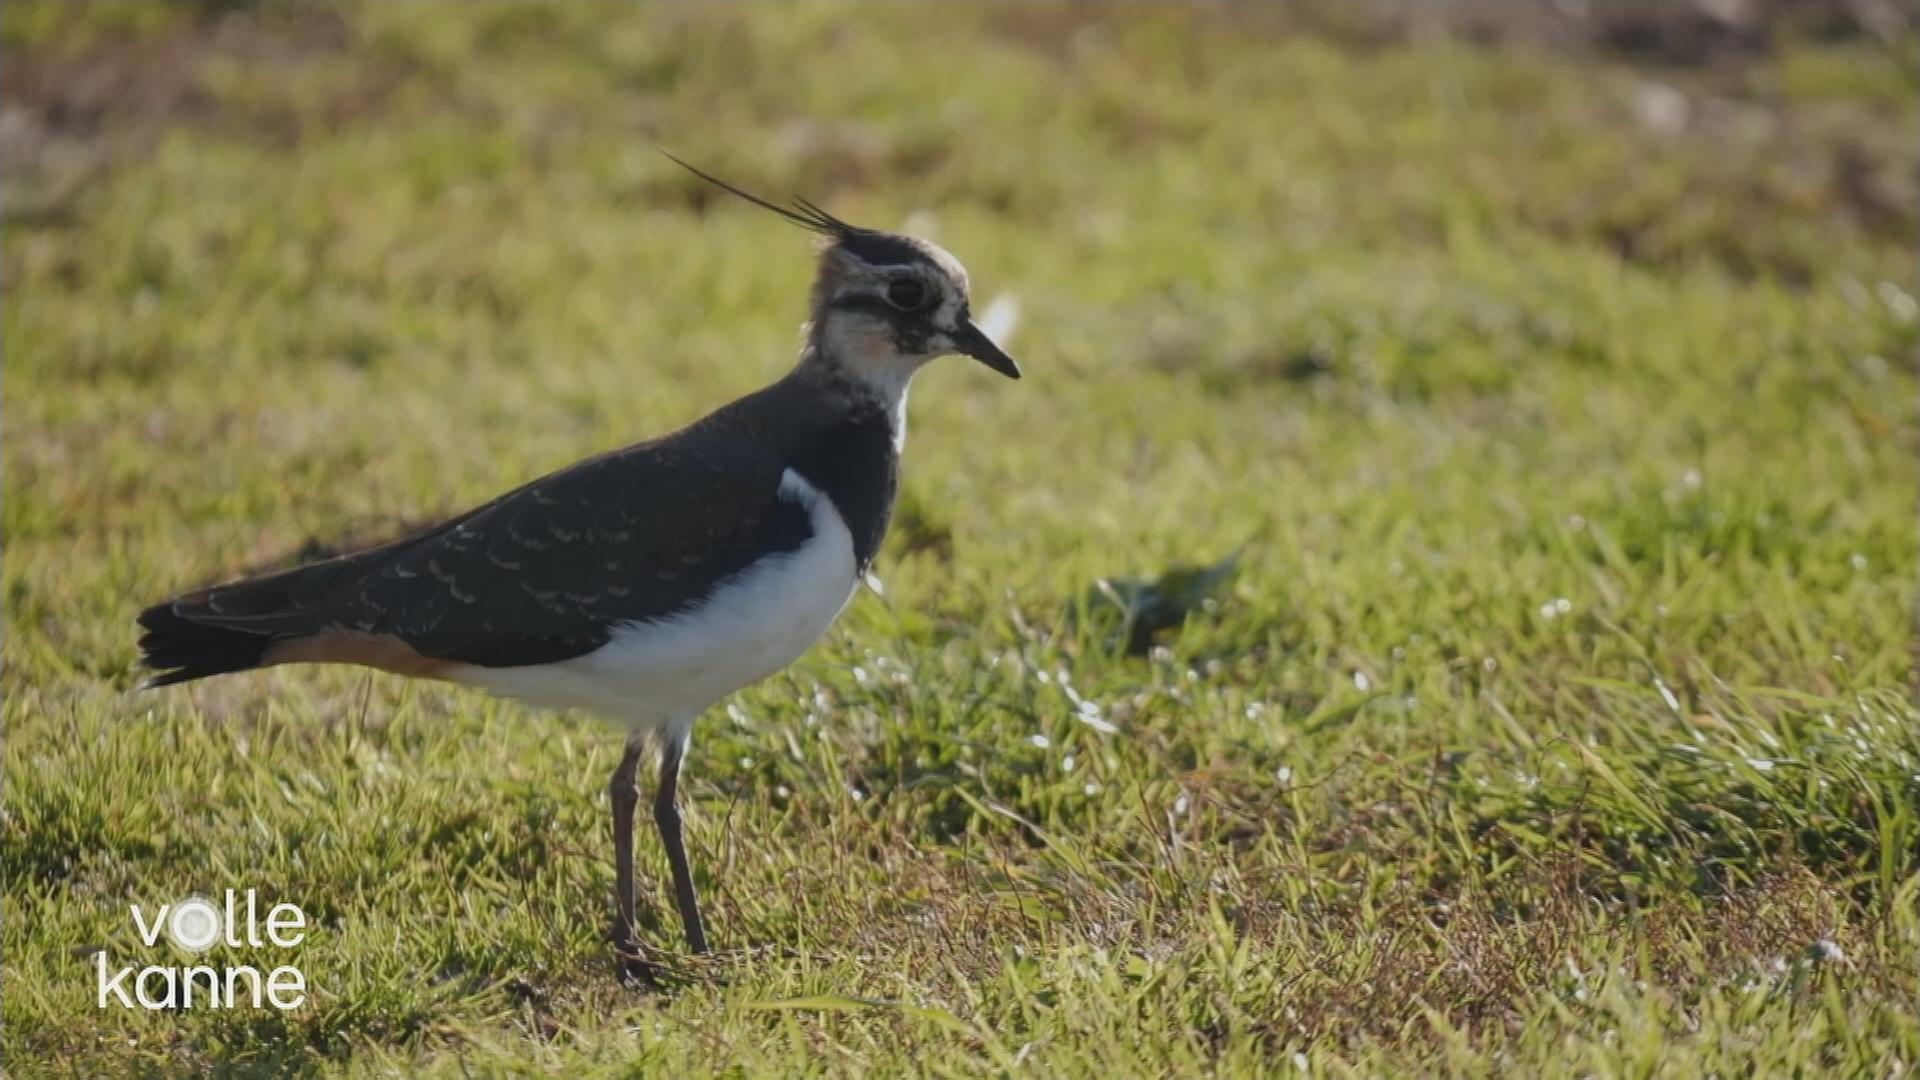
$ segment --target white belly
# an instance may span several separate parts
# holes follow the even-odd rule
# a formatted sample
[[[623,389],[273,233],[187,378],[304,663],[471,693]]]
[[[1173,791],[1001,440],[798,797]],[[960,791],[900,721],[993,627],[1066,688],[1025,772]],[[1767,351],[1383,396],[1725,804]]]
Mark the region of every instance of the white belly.
[[[448,673],[450,678],[541,707],[583,709],[642,730],[690,723],[693,716],[722,698],[789,665],[823,634],[850,598],[857,582],[853,537],[831,501],[792,470],[784,472],[780,494],[806,505],[814,534],[796,551],[764,558],[727,580],[700,607],[667,620],[628,624],[615,630],[608,644],[591,653],[553,664],[510,668],[463,666]]]

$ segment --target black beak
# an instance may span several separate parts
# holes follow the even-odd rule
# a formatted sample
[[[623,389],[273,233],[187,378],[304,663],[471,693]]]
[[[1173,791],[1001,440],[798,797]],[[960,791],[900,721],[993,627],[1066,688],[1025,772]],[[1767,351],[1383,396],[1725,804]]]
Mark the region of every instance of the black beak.
[[[1021,373],[1016,362],[996,345],[971,319],[965,319],[957,331],[950,335],[958,351],[979,361],[990,368],[1012,379],[1020,379]]]

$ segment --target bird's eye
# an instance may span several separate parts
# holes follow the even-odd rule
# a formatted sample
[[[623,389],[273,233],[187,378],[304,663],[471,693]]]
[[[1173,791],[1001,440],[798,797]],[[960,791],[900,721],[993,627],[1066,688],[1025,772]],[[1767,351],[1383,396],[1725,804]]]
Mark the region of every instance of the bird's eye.
[[[927,288],[919,281],[911,278],[901,278],[892,281],[887,287],[885,295],[888,302],[897,308],[909,311],[921,308],[928,298]]]

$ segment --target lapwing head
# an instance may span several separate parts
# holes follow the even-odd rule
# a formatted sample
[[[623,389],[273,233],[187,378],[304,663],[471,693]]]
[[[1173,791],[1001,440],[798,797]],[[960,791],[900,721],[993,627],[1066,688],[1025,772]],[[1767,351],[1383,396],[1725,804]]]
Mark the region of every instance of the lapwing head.
[[[1020,378],[1020,367],[975,324],[970,313],[968,274],[956,258],[937,245],[920,238],[850,225],[803,198],[790,209],[774,205],[667,155],[700,178],[824,237],[811,298],[810,338],[818,351],[869,382],[904,384],[905,379],[926,362],[945,355],[967,355],[1009,378]]]

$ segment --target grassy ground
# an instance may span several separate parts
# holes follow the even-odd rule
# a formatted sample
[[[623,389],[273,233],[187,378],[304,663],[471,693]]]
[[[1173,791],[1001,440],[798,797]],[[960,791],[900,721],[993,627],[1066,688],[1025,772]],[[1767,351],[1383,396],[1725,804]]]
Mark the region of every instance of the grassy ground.
[[[1340,30],[1227,9],[880,7],[771,11],[373,4],[323,11],[8,3],[10,121],[6,251],[4,1059],[8,1074],[989,1074],[1899,1075],[1920,1059],[1920,718],[1909,701],[1915,550],[1914,50],[1897,39],[1802,40],[1674,65],[1657,56]],[[155,597],[325,539],[455,510],[576,457],[671,427],[785,370],[810,266],[801,233],[702,189],[652,151],[657,142],[762,192],[806,194],[852,220],[931,232],[968,262],[980,297],[1018,297],[1021,384],[948,360],[917,382],[902,515],[869,593],[804,661],[703,718],[683,788],[718,957],[678,960],[668,994],[619,987],[602,944],[611,888],[603,785],[620,743],[611,728],[378,675],[288,668],[164,693],[132,694],[133,612]],[[143,958],[127,907],[246,886],[302,906],[318,926],[294,955],[316,990],[301,1010],[153,1013],[96,1008],[91,950]],[[1071,613],[1091,582],[1244,551],[1232,585],[1142,657]],[[657,846],[642,843],[644,921],[654,946],[678,947]]]

